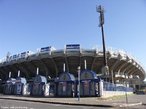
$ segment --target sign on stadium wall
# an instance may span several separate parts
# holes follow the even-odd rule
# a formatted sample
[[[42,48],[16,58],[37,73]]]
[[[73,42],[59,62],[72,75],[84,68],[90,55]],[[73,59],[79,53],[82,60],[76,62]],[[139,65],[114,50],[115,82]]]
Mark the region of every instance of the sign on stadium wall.
[[[40,49],[40,51],[41,53],[46,52],[50,52],[51,50],[51,46],[47,46],[49,47],[44,47]]]
[[[70,44],[66,45],[66,51],[71,50],[80,50],[80,44]]]
[[[65,51],[66,49],[66,54],[69,55],[79,55],[80,53],[80,44],[68,44],[67,46],[66,44],[66,48]]]
[[[10,56],[8,60],[10,61],[14,61],[18,59],[23,59],[27,58],[27,57],[30,53],[30,51],[25,51],[27,52],[23,52],[19,54],[17,54]]]

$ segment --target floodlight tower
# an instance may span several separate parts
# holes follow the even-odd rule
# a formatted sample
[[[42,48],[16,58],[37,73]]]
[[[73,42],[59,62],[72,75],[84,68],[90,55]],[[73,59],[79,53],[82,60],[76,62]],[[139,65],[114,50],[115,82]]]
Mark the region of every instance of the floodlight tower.
[[[101,27],[102,37],[103,53],[103,61],[104,59],[103,64],[104,65],[102,69],[102,73],[106,76],[108,76],[109,72],[109,69],[107,64],[107,60],[106,49],[105,44],[104,31],[103,24],[104,26],[104,9],[103,6],[102,8],[100,4],[97,8],[96,6],[96,11],[100,14],[99,19],[99,27]]]

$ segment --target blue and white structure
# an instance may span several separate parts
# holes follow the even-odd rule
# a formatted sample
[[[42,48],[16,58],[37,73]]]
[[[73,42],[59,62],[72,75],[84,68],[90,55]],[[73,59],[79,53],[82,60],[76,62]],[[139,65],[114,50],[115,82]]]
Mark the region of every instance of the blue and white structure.
[[[70,97],[74,97],[75,95],[75,87],[76,83],[75,85],[76,81],[74,75],[68,72],[64,72],[60,74],[59,79],[55,82],[57,82],[57,96]]]
[[[80,94],[82,96],[101,96],[100,91],[100,87],[101,77],[97,77],[96,73],[90,70],[83,70],[81,73],[81,78],[79,79],[81,79]]]

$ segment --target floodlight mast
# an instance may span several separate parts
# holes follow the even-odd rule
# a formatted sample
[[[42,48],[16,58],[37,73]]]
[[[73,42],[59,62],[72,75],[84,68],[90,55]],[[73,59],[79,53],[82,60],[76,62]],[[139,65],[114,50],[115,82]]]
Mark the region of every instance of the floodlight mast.
[[[105,44],[104,31],[103,24],[104,26],[104,9],[105,8],[101,7],[101,5],[97,7],[96,6],[96,11],[100,14],[99,19],[99,24],[100,22],[99,27],[101,27],[102,37],[103,53],[103,62],[102,73],[105,77],[106,81],[108,82],[109,68],[107,64],[107,60],[106,49]]]
[[[103,6],[102,8],[100,4],[97,8],[96,6],[96,11],[100,13],[99,22],[99,24],[100,22],[99,27],[101,27],[102,34],[102,38],[103,50],[104,66],[107,66],[107,62],[106,49],[105,44],[104,31],[103,25],[104,23],[104,9]]]

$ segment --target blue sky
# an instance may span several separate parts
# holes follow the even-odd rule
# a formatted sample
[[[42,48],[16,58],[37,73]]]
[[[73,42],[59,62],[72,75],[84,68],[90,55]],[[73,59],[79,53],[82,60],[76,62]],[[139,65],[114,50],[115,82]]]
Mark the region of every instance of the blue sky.
[[[65,44],[75,43],[80,44],[84,48],[91,48],[95,46],[101,47],[102,43],[101,42],[101,32],[98,26],[99,22],[99,15],[96,11],[96,5],[100,5],[104,6],[105,10],[105,23],[104,28],[105,32],[106,46],[116,48],[122,49],[130,53],[134,56],[137,57],[140,62],[146,66],[146,13],[146,0],[0,0],[0,58],[2,58],[6,55],[8,51],[12,54],[20,53],[29,50],[34,51],[38,48],[48,46],[53,46],[57,49],[65,48],[64,47]]]

